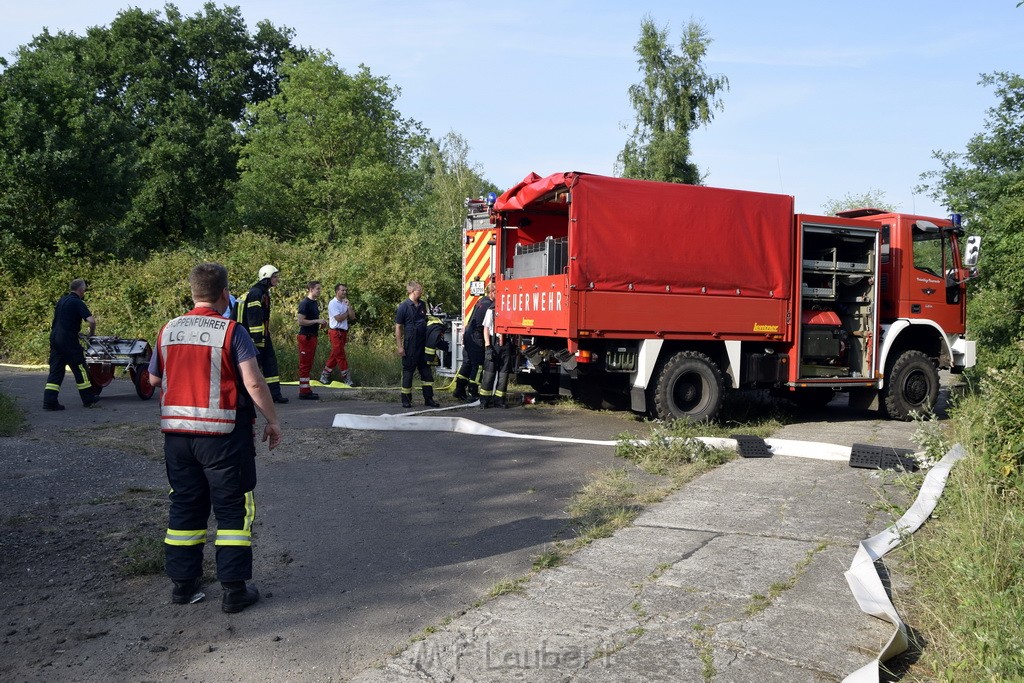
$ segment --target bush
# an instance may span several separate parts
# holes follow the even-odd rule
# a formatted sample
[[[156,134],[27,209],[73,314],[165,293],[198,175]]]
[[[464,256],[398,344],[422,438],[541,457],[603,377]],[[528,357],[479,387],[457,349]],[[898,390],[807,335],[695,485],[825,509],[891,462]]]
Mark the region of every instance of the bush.
[[[375,349],[393,342],[393,310],[406,297],[405,282],[413,278],[421,280],[429,297],[432,291],[453,292],[448,280],[459,276],[416,260],[418,241],[389,233],[370,236],[348,244],[322,245],[280,243],[243,231],[226,237],[222,243],[211,247],[183,246],[174,250],[154,253],[144,262],[128,260],[108,263],[62,257],[29,275],[0,274],[0,358],[17,362],[45,363],[54,302],[65,293],[72,278],[83,277],[91,284],[86,300],[98,322],[97,334],[149,339],[152,344],[161,325],[192,307],[187,277],[193,265],[202,261],[219,261],[228,267],[232,293],[241,297],[255,281],[259,267],[270,262],[281,270],[282,280],[272,293],[271,332],[281,365],[282,379],[296,379],[297,360],[295,314],[308,280],[319,280],[325,285],[320,304],[324,309],[336,283],[345,281],[358,316],[349,339],[354,362],[360,355],[359,347],[368,344]],[[368,359],[380,355],[374,350],[358,373],[369,382],[371,377],[392,377],[392,370]],[[325,359],[330,346],[323,337],[317,363]],[[459,310],[457,301],[430,301],[444,304],[447,310]]]
[[[1024,375],[1019,362],[1015,368],[987,371],[976,394],[960,399],[951,410],[951,441],[961,442],[969,455],[954,467],[932,519],[902,551],[904,569],[914,578],[914,587],[904,599],[910,606],[904,611],[910,623],[922,633],[926,641],[919,662],[910,670],[929,680],[1022,680],[1024,676],[1024,634],[1019,625],[1024,622],[1024,565],[1019,561],[1024,551],[1024,479],[1021,460],[1024,453]]]

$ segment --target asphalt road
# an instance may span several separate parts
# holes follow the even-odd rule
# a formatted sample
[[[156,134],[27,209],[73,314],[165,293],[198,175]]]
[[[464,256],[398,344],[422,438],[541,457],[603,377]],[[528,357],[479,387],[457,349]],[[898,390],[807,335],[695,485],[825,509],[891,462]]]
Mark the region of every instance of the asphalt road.
[[[149,577],[124,588],[139,591],[149,611],[109,618],[103,638],[55,649],[50,666],[73,665],[80,678],[238,680],[344,680],[402,650],[416,634],[467,608],[501,580],[523,576],[546,545],[567,534],[566,504],[596,470],[627,466],[610,448],[559,443],[521,442],[445,433],[355,432],[330,428],[335,413],[379,414],[401,412],[397,403],[354,399],[351,394],[321,390],[326,400],[279,405],[284,431],[284,444],[271,454],[261,447],[258,468],[255,581],[266,597],[257,607],[230,618],[220,613],[216,585],[205,603],[184,608],[169,605],[169,584],[161,577]],[[91,487],[166,489],[162,462],[153,455],[159,444],[157,400],[139,401],[130,382],[118,379],[104,391],[100,407],[84,410],[66,380],[62,400],[69,408],[57,414],[40,410],[44,372],[0,368],[0,390],[16,397],[28,418],[27,433],[0,441],[0,493],[8,516],[26,514],[57,490],[82,502],[95,494]],[[644,426],[628,414],[533,406],[504,410],[459,409],[458,413],[506,431],[594,439],[612,439],[625,430],[644,432]],[[832,405],[781,431],[775,436],[847,444],[859,442],[906,447],[915,428]],[[88,466],[66,455],[75,442],[115,455],[93,458]],[[18,678],[34,679],[37,669],[13,669]]]
[[[397,432],[365,433],[330,428],[338,411],[373,415],[400,411],[397,401],[390,403],[343,398],[340,391],[320,390],[326,400],[278,405],[284,431],[284,443],[272,453],[259,448],[254,580],[266,597],[260,605],[234,620],[229,644],[225,642],[216,586],[203,609],[209,619],[178,616],[185,631],[164,644],[168,649],[146,659],[138,670],[114,648],[93,654],[82,671],[99,673],[105,663],[130,679],[143,675],[196,676],[210,680],[252,680],[245,672],[273,671],[281,677],[345,678],[399,649],[424,628],[468,607],[501,580],[522,576],[545,546],[567,533],[566,503],[594,471],[623,464],[610,449],[539,442],[518,443],[464,435]],[[60,396],[67,410],[49,413],[40,409],[45,373],[0,368],[0,390],[14,396],[27,415],[28,430],[14,439],[0,439],[4,476],[0,489],[9,516],[36,509],[56,492],[83,500],[121,488],[167,489],[162,463],[153,453],[159,446],[158,399],[139,401],[129,381],[118,379],[103,391],[100,406],[84,410],[68,380]],[[610,439],[627,429],[643,427],[626,415],[540,407],[485,411],[468,407],[460,413],[509,431]],[[131,621],[130,632],[105,635],[124,649],[141,636],[165,632],[166,624]],[[156,576],[146,584],[154,610],[182,611],[167,605],[169,584]],[[93,456],[87,463],[68,455],[76,443],[125,451],[109,458]],[[195,655],[207,643],[216,643],[217,657]],[[245,653],[244,669],[227,651]],[[25,461],[32,460],[32,476],[25,478]],[[148,454],[140,453],[140,444],[151,444]]]

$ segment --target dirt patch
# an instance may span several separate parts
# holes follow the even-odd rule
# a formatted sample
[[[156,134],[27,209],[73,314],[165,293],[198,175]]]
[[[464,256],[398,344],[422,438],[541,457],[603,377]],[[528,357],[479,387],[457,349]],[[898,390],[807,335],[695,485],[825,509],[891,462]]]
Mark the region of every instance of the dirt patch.
[[[162,436],[155,424],[105,423],[81,427],[30,431],[15,438],[0,439],[0,473],[4,505],[0,513],[0,638],[4,655],[0,663],[0,680],[140,680],[164,678],[198,656],[213,657],[235,637],[231,621],[219,611],[220,588],[216,581],[213,546],[207,547],[204,571],[208,604],[200,610],[170,604],[170,583],[163,574],[163,538],[168,507]],[[287,455],[267,454],[264,446],[260,460],[303,459],[327,462],[357,457],[374,435],[310,428],[289,430]],[[274,580],[293,562],[288,553],[261,543],[257,561],[260,580]],[[263,521],[257,516],[253,533],[258,542]]]

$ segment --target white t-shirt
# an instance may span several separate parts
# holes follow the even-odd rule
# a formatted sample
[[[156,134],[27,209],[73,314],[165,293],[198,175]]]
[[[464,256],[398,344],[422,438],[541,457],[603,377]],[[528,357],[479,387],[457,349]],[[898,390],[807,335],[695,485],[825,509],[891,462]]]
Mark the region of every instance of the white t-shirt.
[[[487,310],[482,325],[482,327],[489,330],[493,344],[495,341],[495,326],[494,311],[493,307]]]
[[[331,329],[336,329],[347,330],[349,327],[349,322],[346,318],[341,322],[336,321],[336,316],[346,314],[349,309],[348,305],[340,301],[336,297],[332,297],[328,305],[329,321],[329,325]]]

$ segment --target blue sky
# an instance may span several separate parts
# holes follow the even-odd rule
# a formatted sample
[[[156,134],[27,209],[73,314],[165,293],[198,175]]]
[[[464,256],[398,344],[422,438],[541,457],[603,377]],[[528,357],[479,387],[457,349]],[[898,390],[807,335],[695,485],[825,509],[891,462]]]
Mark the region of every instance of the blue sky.
[[[295,29],[298,44],[332,52],[337,63],[350,70],[362,63],[403,90],[398,106],[403,115],[421,121],[436,138],[454,130],[468,140],[472,160],[499,186],[508,187],[532,170],[542,175],[571,169],[610,175],[633,118],[626,89],[640,78],[633,49],[645,14],[668,27],[673,45],[690,18],[703,23],[712,39],[705,68],[730,80],[723,108],[709,127],[693,134],[694,159],[707,174],[707,185],[795,195],[798,211],[815,212],[828,200],[879,189],[899,210],[944,216],[946,209],[915,190],[922,172],[937,169],[932,151],[962,151],[971,136],[981,131],[986,110],[995,103],[993,92],[978,85],[979,74],[997,71],[1024,73],[1024,8],[1016,8],[1017,0],[811,2],[641,1],[636,3],[564,0],[558,3],[390,2],[243,0],[226,4],[239,5],[251,30],[262,19]],[[163,1],[80,0],[0,0],[0,54],[7,56],[42,30],[81,32],[88,26],[108,24],[124,6],[162,9]],[[202,1],[174,2],[187,15],[200,10]]]

